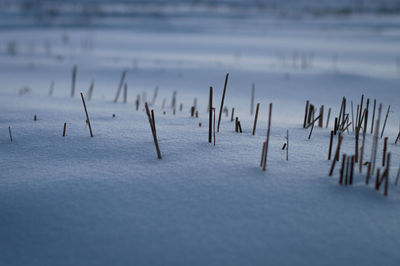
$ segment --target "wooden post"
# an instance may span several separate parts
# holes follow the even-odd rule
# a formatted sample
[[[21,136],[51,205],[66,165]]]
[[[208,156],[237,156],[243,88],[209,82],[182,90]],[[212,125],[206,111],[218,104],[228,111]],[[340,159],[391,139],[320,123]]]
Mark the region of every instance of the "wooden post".
[[[232,108],[231,117],[231,122],[235,121],[234,120],[234,108]]]
[[[328,111],[327,119],[326,128],[328,128],[331,111],[331,108],[329,108]]]
[[[224,105],[224,101],[226,90],[229,74],[228,72],[226,75],[224,87],[223,94],[222,96],[220,109],[219,113],[217,129],[217,132],[219,132],[221,118],[223,106]]]
[[[266,171],[266,164],[267,160],[268,148],[270,132],[271,121],[272,111],[272,103],[270,103],[269,108],[269,113],[268,126],[267,130],[266,143],[265,154],[264,158],[263,171]]]
[[[126,70],[124,70],[121,77],[119,85],[117,91],[114,101],[115,104],[118,100],[122,87],[123,86],[126,74]]]
[[[384,122],[382,130],[380,137],[381,138],[382,138],[385,128],[387,120],[390,110],[390,106],[389,104],[387,111]]]
[[[338,140],[337,146],[334,159],[332,160],[332,164],[330,169],[329,176],[332,176],[333,172],[336,162],[339,157],[341,144],[342,142],[343,136],[339,135]]]
[[[372,118],[371,129],[370,133],[372,134],[373,133],[374,123],[375,114],[376,104],[376,99],[374,99],[373,113]]]
[[[385,166],[386,154],[387,147],[387,143],[388,137],[385,137],[384,139],[383,154],[382,162],[382,166]]]
[[[171,105],[172,109],[175,110],[176,108],[176,97],[177,93],[175,90],[173,93]],[[210,105],[212,106],[212,102]]]
[[[37,121],[37,115],[35,113],[34,117],[34,121]]]
[[[308,99],[306,102],[305,110],[305,114],[304,118],[303,127],[304,128],[306,127],[308,114],[309,107],[309,103],[310,103]]]
[[[61,136],[65,137],[66,131],[66,121],[64,124],[63,131],[63,135]]]
[[[251,90],[251,99],[250,110],[250,114],[253,115],[254,111],[254,106],[255,90],[255,85],[253,82]]]
[[[161,153],[159,147],[156,133],[156,129],[154,115],[154,110],[151,111],[151,115],[150,113],[147,102],[145,102],[145,105],[146,113],[148,117],[149,122],[152,132],[153,138],[155,145],[157,153],[158,159],[162,159]]]
[[[71,97],[74,97],[75,88],[76,78],[77,71],[77,67],[75,64],[72,71],[72,75],[71,90]]]
[[[330,134],[329,150],[328,151],[328,160],[332,159],[331,158],[332,149],[333,139],[334,132],[332,130],[330,133]]]
[[[94,80],[92,80],[90,86],[89,85],[88,96],[88,100],[91,100],[93,92],[94,86]]]
[[[212,143],[212,110],[213,106],[212,108],[213,93],[213,89],[210,85],[209,98],[209,143]]]
[[[10,141],[12,142],[13,140],[11,129],[10,125],[8,128],[9,130]]]
[[[259,109],[260,103],[257,103],[255,116],[254,121],[253,130],[252,134],[253,136],[255,135],[257,122]]]
[[[84,108],[86,115],[86,120],[88,124],[90,132],[90,136],[93,137],[93,135],[90,121],[88,113],[85,102],[84,98],[83,93],[80,93],[82,100]]]
[[[124,85],[124,96],[123,94],[124,97],[123,102],[126,103],[127,103],[128,88],[128,86],[126,82]]]

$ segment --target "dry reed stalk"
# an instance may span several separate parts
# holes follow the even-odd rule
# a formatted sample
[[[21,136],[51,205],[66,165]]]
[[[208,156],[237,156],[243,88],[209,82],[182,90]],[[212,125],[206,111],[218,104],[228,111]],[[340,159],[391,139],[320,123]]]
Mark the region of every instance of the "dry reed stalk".
[[[89,127],[90,135],[92,138],[93,136],[93,135],[90,121],[86,105],[85,100],[83,94],[84,93],[80,93],[82,100],[86,116],[86,121]]]
[[[212,110],[213,106],[212,108],[213,93],[213,89],[210,85],[209,98],[209,143],[212,143]]]
[[[268,152],[268,148],[270,133],[271,122],[272,110],[272,103],[270,103],[269,107],[269,111],[268,126],[267,130],[266,143],[265,154],[264,158],[263,171],[266,171],[266,165]]]
[[[252,133],[253,137],[255,135],[257,122],[259,109],[260,103],[257,103],[255,116],[254,119],[253,129]]]
[[[332,131],[331,130],[330,137],[329,145],[328,156],[328,160],[332,159],[331,158],[332,149],[333,139],[334,132]]]
[[[126,70],[124,70],[121,77],[119,85],[117,91],[114,101],[115,104],[118,100],[122,87],[123,86],[126,74]]]
[[[228,74],[227,72],[224,85],[224,88],[221,101],[220,109],[218,119],[217,132],[219,132],[221,118],[222,112],[223,107],[224,103],[225,96],[227,84],[229,76],[229,72]]]
[[[338,140],[337,146],[334,159],[332,160],[332,164],[330,169],[329,176],[332,176],[333,172],[336,162],[339,158],[341,144],[343,139],[343,136],[339,135]]]

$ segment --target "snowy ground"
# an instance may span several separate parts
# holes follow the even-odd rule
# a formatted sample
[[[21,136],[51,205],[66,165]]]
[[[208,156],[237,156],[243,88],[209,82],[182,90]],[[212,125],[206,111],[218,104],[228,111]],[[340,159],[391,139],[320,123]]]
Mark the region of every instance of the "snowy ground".
[[[164,29],[148,27],[144,29],[20,28],[1,29],[0,38],[0,265],[349,265],[397,265],[400,261],[400,235],[399,222],[400,190],[393,184],[400,160],[400,146],[393,143],[399,129],[400,33],[400,17],[355,16],[343,19],[334,17],[304,20],[207,19],[201,26],[190,18],[169,20]],[[388,198],[364,184],[365,176],[356,172],[355,186],[338,186],[338,166],[333,177],[328,177],[330,163],[327,159],[329,135],[343,95],[357,105],[362,94],[383,104],[382,118],[389,103],[391,110],[384,136],[389,137],[388,149],[392,155]],[[245,133],[237,135],[229,118],[224,117],[214,146],[207,143],[207,97],[210,84],[215,90],[214,104],[219,108],[224,76],[228,71],[230,75],[225,105],[236,110]],[[311,139],[302,127],[304,106],[307,99],[316,104],[333,108],[329,129],[315,128]],[[149,124],[145,112],[134,110],[136,95],[145,93],[150,100],[156,86],[161,87],[154,110],[162,158],[157,160]],[[258,166],[266,130],[267,104],[273,102],[272,129],[267,171],[263,173]],[[256,85],[256,101],[262,104],[256,137],[251,135],[250,90],[253,81]],[[92,100],[87,102],[94,133],[90,139],[79,92],[86,92],[92,79],[96,81]],[[128,70],[126,79],[129,89],[128,104],[112,103],[123,69]],[[76,64],[78,68],[76,96],[70,99],[71,68]],[[343,151],[350,154],[354,151],[354,133],[345,134]],[[183,103],[184,108],[174,116],[170,108],[172,92],[177,91],[178,104]],[[189,112],[194,97],[198,98],[200,118],[189,118]],[[290,135],[289,162],[281,149],[287,128]],[[369,160],[372,138],[368,133],[366,155]],[[67,137],[61,137],[63,122],[67,122]],[[47,96],[52,80],[55,84],[53,97]],[[19,95],[19,89],[30,87],[30,93]],[[15,139],[11,144],[8,135],[10,125]],[[382,144],[380,140],[378,162],[381,158]],[[15,42],[15,55],[9,47]],[[166,109],[160,109],[165,97]],[[35,113],[39,121],[32,121]]]

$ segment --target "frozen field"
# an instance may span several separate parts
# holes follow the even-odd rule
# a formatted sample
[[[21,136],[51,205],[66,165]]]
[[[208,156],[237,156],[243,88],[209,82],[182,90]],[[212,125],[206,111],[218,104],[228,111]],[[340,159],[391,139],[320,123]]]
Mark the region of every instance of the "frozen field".
[[[98,17],[89,25],[75,25],[74,19],[62,17],[65,25],[29,24],[29,17],[20,21],[9,6],[6,10],[10,20],[1,19],[0,36],[0,265],[381,265],[398,265],[400,261],[400,187],[394,184],[400,161],[400,143],[393,144],[400,128],[400,18],[397,13],[389,16],[372,12],[347,16],[330,16],[280,17],[242,14],[221,8],[208,17],[203,17],[201,5],[195,11],[178,6],[185,15],[158,17],[142,15],[131,20],[124,17]],[[372,184],[365,186],[365,175],[355,171],[354,186],[338,185],[340,162],[331,178],[328,174],[331,162],[327,160],[330,134],[343,96],[356,107],[362,95],[383,104],[381,126],[389,104],[391,109],[383,136],[388,138],[388,150],[391,154],[388,197],[375,190]],[[214,86],[214,104],[218,114],[225,75],[228,71],[230,75],[225,101],[230,117],[223,115],[215,146],[208,144],[208,86]],[[315,128],[309,140],[309,129],[302,129],[305,100],[332,109],[329,128]],[[158,161],[148,120],[141,104],[139,111],[134,108],[137,95],[150,101],[156,86],[160,88],[154,108],[158,139],[163,159]],[[266,173],[259,168],[262,144],[266,135],[269,102],[273,103],[272,124]],[[95,81],[92,100],[86,102],[95,137],[90,137],[79,92],[87,93],[91,80]],[[250,90],[255,83],[255,102],[261,104],[256,136],[252,136],[253,117],[250,113]],[[129,103],[112,103],[122,74],[125,69]],[[342,152],[354,154],[354,132],[344,133]],[[229,110],[233,107],[242,124],[243,134],[235,133]],[[70,98],[71,70],[77,65],[75,98]],[[370,160],[372,137],[369,123],[364,160]],[[183,110],[173,115],[171,102],[173,91],[177,91],[177,105],[183,104]],[[288,128],[290,141],[288,162],[282,148]],[[194,98],[198,99],[199,118],[189,117]],[[381,165],[383,140],[379,139],[377,160]],[[62,137],[63,122],[67,123],[66,137]],[[52,81],[54,85],[53,96],[48,96]],[[13,142],[9,137],[8,126],[12,128]]]

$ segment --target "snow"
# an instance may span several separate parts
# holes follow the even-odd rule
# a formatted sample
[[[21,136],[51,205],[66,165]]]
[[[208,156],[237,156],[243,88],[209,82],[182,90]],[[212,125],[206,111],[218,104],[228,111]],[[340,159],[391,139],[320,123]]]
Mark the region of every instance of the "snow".
[[[300,20],[265,18],[221,19],[207,18],[201,26],[189,19],[198,30],[189,32],[170,26],[183,18],[169,19],[168,31],[158,30],[158,22],[143,29],[111,28],[1,28],[0,37],[0,265],[343,265],[396,265],[400,262],[399,188],[393,185],[400,160],[399,144],[393,144],[399,129],[399,70],[395,60],[400,54],[400,34],[394,30],[400,23],[399,16],[385,17],[367,15],[345,18],[329,17]],[[355,185],[339,186],[339,163],[332,177],[327,177],[331,162],[327,160],[330,131],[344,95],[357,106],[362,95],[383,104],[381,125],[389,103],[391,108],[384,136],[389,137],[388,151],[392,154],[388,197],[374,190],[373,185],[365,186],[365,175],[355,171]],[[230,117],[223,116],[215,146],[208,143],[208,87],[214,85],[214,104],[219,107],[226,72],[230,73],[225,103],[229,110],[233,107],[242,124],[243,134],[235,133]],[[305,100],[332,109],[329,128],[315,128],[309,141],[309,131],[302,128]],[[161,88],[154,108],[158,139],[163,159],[158,161],[148,120],[142,106],[137,112],[133,101],[144,92],[150,100],[156,85]],[[273,102],[271,135],[266,173],[259,168],[262,144],[266,135],[269,102]],[[250,114],[250,89],[253,81],[256,85],[256,101],[261,103],[256,136],[251,135],[253,118]],[[92,99],[86,101],[94,135],[90,137],[79,92],[86,93],[92,78],[96,81]],[[127,69],[128,103],[112,103],[122,72]],[[342,152],[354,154],[354,132],[344,133]],[[75,97],[70,99],[71,71],[75,63],[78,67]],[[173,115],[170,105],[173,91],[177,91],[177,104],[184,103],[184,109]],[[198,98],[199,118],[190,118],[190,109],[194,97]],[[285,152],[281,149],[289,129],[289,161],[285,161]],[[370,159],[372,136],[367,133],[365,159]],[[13,56],[6,52],[10,41],[16,41],[17,53]],[[382,142],[380,138],[377,159],[379,167],[382,157]],[[52,80],[55,84],[53,97],[47,94]],[[19,96],[19,89],[29,86],[30,92]],[[66,137],[62,137],[63,122],[67,122]],[[8,126],[13,133],[13,142],[9,141]],[[45,49],[45,41],[51,42],[51,51]],[[165,97],[166,109],[160,108]],[[307,67],[301,67],[303,60],[307,60]],[[62,42],[63,36],[68,36],[68,42]]]

